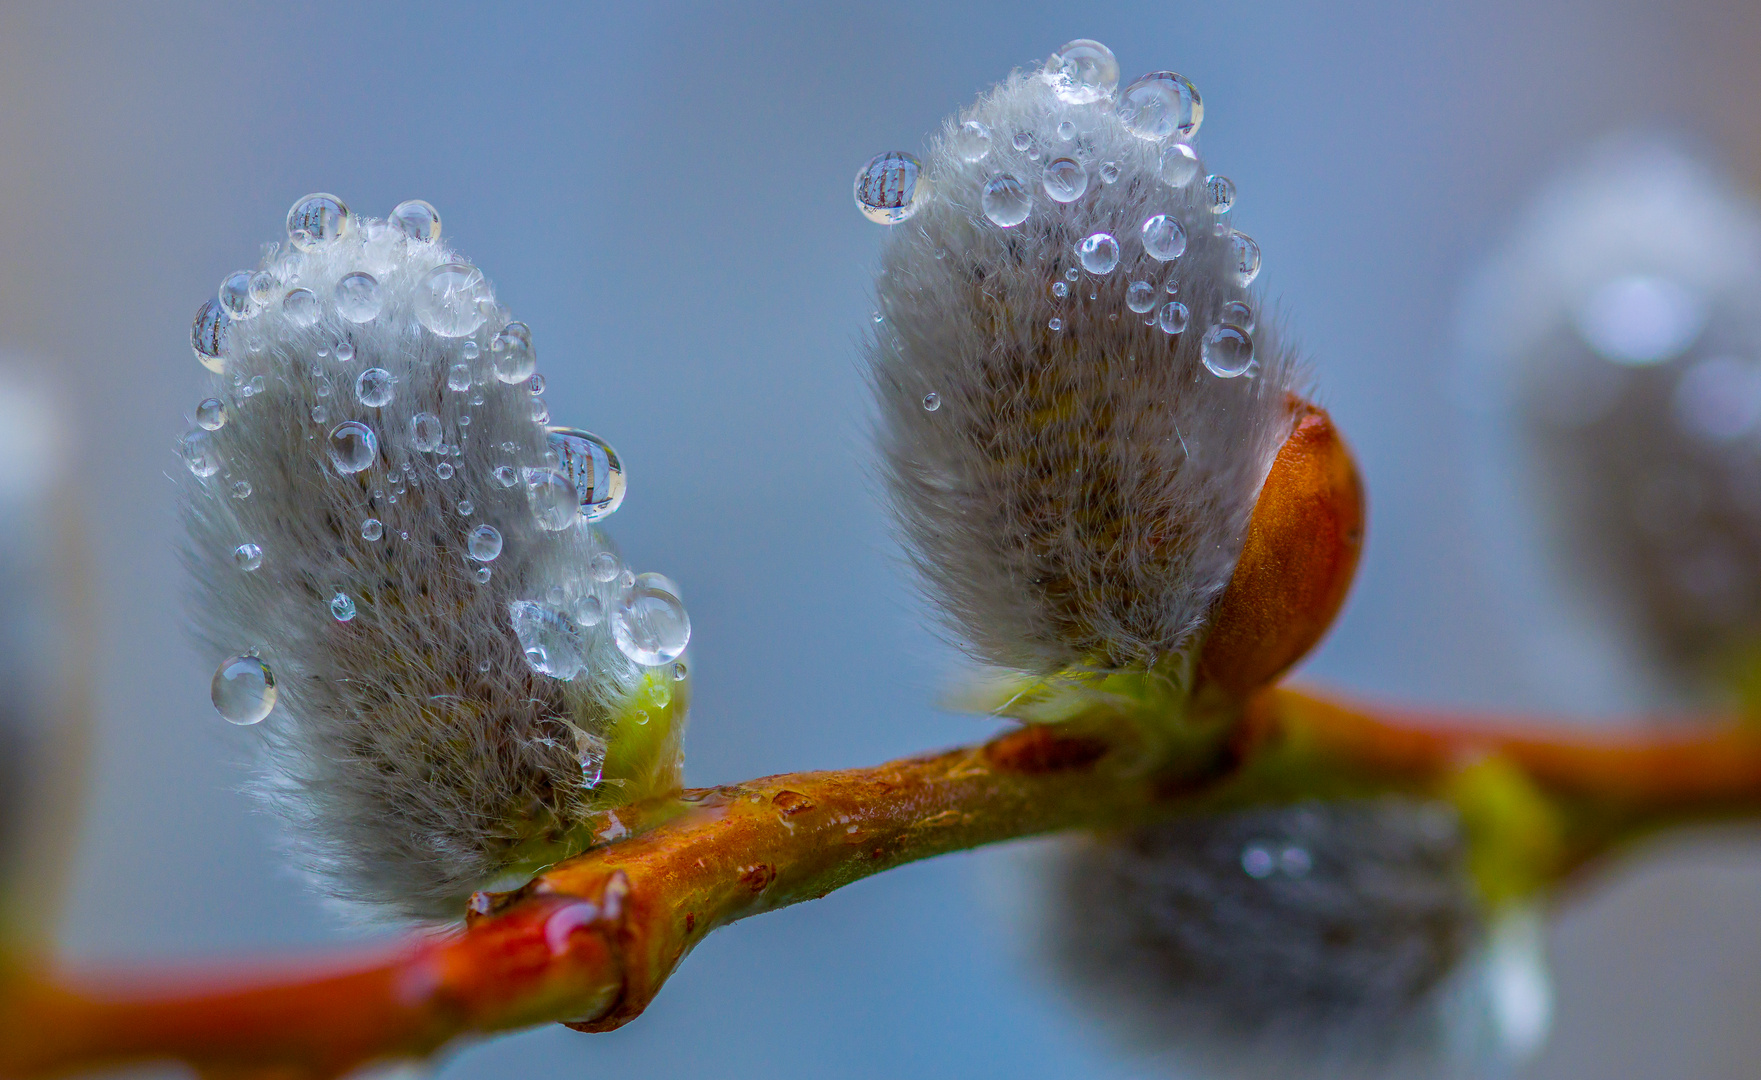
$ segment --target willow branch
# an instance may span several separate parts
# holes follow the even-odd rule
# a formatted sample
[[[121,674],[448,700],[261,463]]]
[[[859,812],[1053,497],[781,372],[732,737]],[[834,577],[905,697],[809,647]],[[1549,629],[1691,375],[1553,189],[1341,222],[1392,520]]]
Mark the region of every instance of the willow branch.
[[[1464,769],[1492,757],[1511,763],[1575,822],[1573,861],[1601,851],[1656,823],[1761,810],[1761,736],[1735,726],[1608,734],[1502,727],[1376,712],[1285,689],[1259,694],[1213,738],[1158,752],[1127,724],[1081,731],[1029,726],[975,747],[863,769],[782,775],[621,808],[597,823],[603,845],[553,868],[513,894],[478,894],[464,929],[386,954],[278,971],[258,965],[230,972],[16,975],[0,991],[0,1075],[22,1079],[155,1058],[181,1060],[213,1076],[332,1077],[372,1060],[429,1054],[460,1039],[557,1020],[590,1032],[611,1029],[637,1017],[689,950],[710,931],[735,920],[807,900],[900,864],[1003,840],[1066,829],[1103,829],[1230,800],[1286,797],[1345,778],[1367,790],[1439,791]],[[1260,765],[1296,761],[1309,779],[1281,789],[1265,784]]]

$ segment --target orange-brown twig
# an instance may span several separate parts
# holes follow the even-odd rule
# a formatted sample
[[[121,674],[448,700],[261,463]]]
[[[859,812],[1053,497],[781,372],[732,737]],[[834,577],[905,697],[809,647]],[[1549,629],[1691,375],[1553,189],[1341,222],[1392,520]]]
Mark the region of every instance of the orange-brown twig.
[[[976,747],[864,769],[784,775],[622,808],[600,822],[604,845],[555,867],[515,893],[478,896],[466,928],[388,957],[336,964],[331,970],[174,978],[19,975],[0,985],[0,1076],[35,1077],[133,1060],[180,1059],[214,1076],[330,1077],[373,1059],[424,1055],[458,1038],[557,1020],[591,1031],[616,1027],[639,1014],[686,953],[709,931],[736,919],[812,898],[893,865],[982,844],[1061,829],[1109,827],[1207,802],[1245,779],[1256,756],[1295,749],[1324,769],[1385,782],[1389,789],[1433,790],[1453,772],[1491,755],[1524,771],[1547,796],[1615,809],[1598,841],[1604,848],[1652,820],[1761,810],[1761,736],[1733,726],[1612,735],[1486,728],[1468,723],[1391,717],[1286,689],[1255,696],[1240,724],[1203,750],[1183,750],[1180,761],[1150,760],[1128,726],[1079,734],[1030,726]]]

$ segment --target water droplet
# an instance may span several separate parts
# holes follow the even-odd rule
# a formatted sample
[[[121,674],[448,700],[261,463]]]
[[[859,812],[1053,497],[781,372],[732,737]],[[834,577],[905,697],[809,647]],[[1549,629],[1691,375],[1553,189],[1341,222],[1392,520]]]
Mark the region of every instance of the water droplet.
[[[1111,234],[1104,232],[1096,232],[1084,238],[1076,244],[1076,252],[1083,268],[1094,274],[1103,275],[1110,273],[1118,263],[1120,254],[1119,244]]]
[[[355,390],[357,398],[363,405],[376,408],[382,407],[390,402],[393,396],[393,378],[389,372],[382,368],[373,367],[363,371],[356,381]]]
[[[991,149],[991,133],[987,126],[976,120],[968,120],[959,125],[955,130],[950,140],[950,146],[957,157],[968,163],[980,161],[988,155]]]
[[[350,213],[346,205],[334,195],[320,193],[306,196],[295,203],[289,212],[287,219],[288,235],[293,246],[303,251],[312,250],[321,244],[339,238],[349,230],[351,222]]]
[[[1228,213],[1233,207],[1236,196],[1235,185],[1228,177],[1214,174],[1206,177],[1206,196],[1208,207],[1211,213],[1217,215]]]
[[[1103,184],[1110,185],[1118,181],[1121,174],[1120,166],[1115,161],[1107,161],[1100,166],[1099,174]]]
[[[346,338],[337,342],[334,348],[334,352],[337,360],[342,363],[349,363],[355,358],[356,352],[353,343]]]
[[[1128,130],[1140,139],[1161,140],[1173,135],[1183,141],[1188,139],[1198,130],[1203,118],[1203,102],[1190,81],[1174,72],[1161,71],[1148,74],[1131,83],[1120,95],[1116,108],[1117,115]]]
[[[676,662],[673,666],[673,678],[677,681],[682,681],[687,678],[688,673],[687,666],[682,662]]]
[[[218,373],[225,367],[222,357],[232,320],[217,298],[210,298],[200,307],[192,324],[191,341],[196,357],[209,370]]]
[[[338,313],[352,323],[365,323],[375,318],[382,307],[383,299],[378,281],[370,274],[360,271],[356,271],[343,276],[335,286],[335,302]]]
[[[1048,164],[1042,177],[1042,185],[1048,196],[1058,203],[1070,203],[1081,197],[1087,190],[1089,180],[1086,169],[1071,158],[1059,158]]]
[[[1231,236],[1233,266],[1237,279],[1241,285],[1248,286],[1257,276],[1261,267],[1261,251],[1257,242],[1244,233],[1234,232]]]
[[[532,344],[530,328],[522,322],[508,322],[493,338],[490,345],[492,368],[496,378],[503,383],[514,384],[525,381],[533,374],[535,366],[535,352]]]
[[[1088,39],[1077,39],[1065,44],[1046,62],[1045,75],[1057,97],[1071,104],[1088,104],[1112,95],[1119,84],[1120,70],[1114,54],[1101,43]]]
[[[1012,144],[1015,149],[1019,151],[1026,151],[1033,141],[1032,136],[1029,132],[1023,131],[1016,131],[1012,137]]]
[[[922,195],[928,185],[921,175],[921,164],[914,156],[901,152],[888,152],[877,155],[864,165],[855,177],[854,196],[859,210],[871,221],[881,224],[896,224],[912,217],[922,204]]]
[[[491,579],[492,574],[490,567],[484,566],[478,568],[473,575],[475,580],[479,584],[487,584]]]
[[[339,473],[346,474],[358,473],[371,465],[377,454],[377,437],[371,428],[360,422],[346,421],[332,429],[328,437],[328,452],[330,460]]]
[[[441,445],[443,437],[442,423],[439,417],[433,413],[419,412],[411,418],[409,426],[412,446],[418,451],[428,453],[435,452]]]
[[[252,304],[259,308],[267,305],[273,297],[278,282],[274,275],[266,270],[253,273],[249,283],[249,296]]]
[[[1060,299],[1067,297],[1069,292],[1069,285],[1065,282],[1061,280],[1053,282],[1051,289],[1054,296]]]
[[[231,723],[242,726],[253,725],[263,720],[273,708],[277,695],[276,682],[272,670],[258,657],[247,654],[230,657],[219,665],[211,683],[211,699],[216,710],[222,718]]]
[[[578,624],[583,627],[590,627],[598,625],[604,618],[602,601],[595,595],[588,595],[579,602],[576,607],[575,617]]]
[[[609,552],[600,552],[593,556],[589,563],[589,571],[594,580],[601,582],[609,582],[616,578],[622,569],[622,565],[616,555]]]
[[[547,531],[559,531],[573,525],[580,506],[580,500],[576,487],[564,473],[551,469],[527,469],[526,488],[529,506],[538,525]]]
[[[236,567],[242,571],[248,572],[257,570],[261,566],[263,559],[263,552],[259,545],[247,542],[239,545],[233,550],[233,560]]]
[[[1056,130],[1060,139],[1067,141],[1074,139],[1076,132],[1076,128],[1073,122],[1065,120],[1059,123]]]
[[[474,504],[469,500],[460,500],[456,505],[456,509],[459,514],[463,516],[470,516],[474,511]]]
[[[219,398],[209,397],[198,404],[195,414],[196,423],[205,430],[212,431],[222,428],[228,420],[227,411],[223,402]]]
[[[536,423],[543,424],[548,424],[550,416],[547,404],[540,400],[535,400],[531,403],[530,412],[530,419]]]
[[[922,406],[925,411],[932,412],[937,411],[941,405],[941,400],[939,394],[935,392],[930,392],[925,395],[922,400]]]
[[[251,295],[251,271],[241,269],[226,276],[220,284],[218,291],[218,301],[229,317],[235,321],[249,319],[257,313],[257,306]]]
[[[1054,317],[1048,320],[1048,328],[1054,332],[1061,331],[1063,327],[1063,319]]]
[[[981,197],[981,204],[985,216],[1000,227],[1012,227],[1026,220],[1031,210],[1032,198],[1025,185],[1012,174],[1000,174],[987,182]]]
[[[1126,302],[1129,309],[1140,314],[1147,313],[1155,307],[1157,298],[1157,290],[1151,283],[1143,281],[1134,281],[1129,284],[1126,295]]]
[[[1222,306],[1222,321],[1234,324],[1249,332],[1253,331],[1255,324],[1254,312],[1248,304],[1238,301],[1229,301]]]
[[[509,603],[509,619],[528,665],[535,672],[565,681],[571,680],[580,672],[585,660],[585,651],[578,628],[568,616],[548,606],[527,600],[518,600]]]
[[[463,337],[476,331],[486,320],[485,308],[493,304],[493,296],[485,277],[476,267],[462,263],[448,263],[433,268],[424,277],[416,296],[415,313],[418,321],[435,335],[447,338]]]
[[[348,622],[354,619],[357,613],[357,608],[353,599],[345,593],[340,591],[335,593],[329,602],[329,609],[334,619],[339,622]]]
[[[282,311],[289,322],[296,326],[309,327],[316,322],[320,314],[318,299],[311,290],[304,288],[295,288],[286,293],[282,301]]]
[[[1078,280],[1080,276],[1080,271],[1074,267],[1070,267],[1065,272],[1065,277],[1067,281],[1074,282]]]
[[[505,488],[514,486],[519,479],[515,469],[509,465],[496,466],[491,475],[499,485]]]
[[[459,363],[452,366],[449,371],[447,383],[449,389],[456,392],[462,392],[470,388],[471,382],[471,375],[469,366],[463,363]]]
[[[552,607],[560,607],[564,603],[565,593],[560,584],[552,584],[546,591],[546,600]]]
[[[542,395],[546,389],[546,380],[542,374],[533,374],[527,383],[527,389],[530,394],[534,396]]]
[[[266,386],[265,376],[257,375],[252,378],[247,385],[250,395],[259,395],[265,392]]]
[[[253,488],[249,481],[241,479],[233,483],[231,490],[232,498],[241,500],[249,498],[253,492]]]
[[[208,477],[218,472],[221,466],[220,457],[208,432],[200,429],[191,429],[180,440],[177,448],[180,455],[191,472],[197,477]]]
[[[455,472],[454,466],[450,463],[446,461],[440,461],[435,466],[435,471],[438,478],[444,480],[452,478]]]
[[[583,786],[590,790],[598,788],[603,781],[603,767],[608,748],[604,740],[589,734],[583,733],[577,736],[578,761],[581,767]]]
[[[315,423],[322,424],[327,422],[330,414],[328,408],[321,404],[313,406],[309,411],[310,418]]]
[[[437,210],[425,200],[415,199],[402,202],[393,209],[389,217],[390,224],[402,235],[414,241],[430,243],[438,239],[441,233],[441,221]]]
[[[645,573],[637,577],[618,607],[612,626],[614,639],[620,650],[632,661],[647,666],[671,663],[685,650],[691,633],[688,615],[678,596],[677,586],[661,574]]]
[[[1171,214],[1156,214],[1146,219],[1141,226],[1141,237],[1145,252],[1158,261],[1165,262],[1178,258],[1185,252],[1187,245],[1186,232],[1177,218]]]
[[[579,494],[578,503],[580,515],[589,522],[604,519],[619,508],[626,492],[626,483],[620,457],[606,441],[591,433],[580,429],[553,427],[548,430],[548,448],[555,454],[558,470],[570,480]]]
[[[1201,357],[1204,364],[1215,375],[1225,378],[1238,377],[1247,371],[1253,360],[1253,349],[1251,337],[1239,327],[1224,322],[1212,326],[1206,334],[1202,344]]]
[[[370,541],[377,541],[383,536],[383,525],[378,519],[370,517],[363,521],[361,528],[361,535],[363,539]]]
[[[1244,873],[1257,880],[1262,880],[1274,873],[1277,867],[1277,857],[1264,845],[1255,843],[1245,846],[1239,859]]]
[[[470,557],[480,562],[493,561],[502,551],[503,541],[500,531],[491,525],[481,524],[472,529],[468,535],[467,547]]]
[[[476,359],[480,354],[480,348],[477,342],[471,339],[467,339],[462,343],[460,351],[462,357],[466,360]]]
[[[1184,143],[1174,143],[1164,150],[1159,161],[1158,174],[1163,183],[1176,188],[1182,188],[1190,184],[1201,172],[1201,164],[1195,149]]]
[[[1164,304],[1157,316],[1157,325],[1165,333],[1172,336],[1183,333],[1189,321],[1189,311],[1183,303],[1175,301]]]
[[[1288,877],[1299,878],[1306,876],[1312,868],[1312,857],[1306,849],[1295,845],[1286,847],[1279,853],[1279,866]]]

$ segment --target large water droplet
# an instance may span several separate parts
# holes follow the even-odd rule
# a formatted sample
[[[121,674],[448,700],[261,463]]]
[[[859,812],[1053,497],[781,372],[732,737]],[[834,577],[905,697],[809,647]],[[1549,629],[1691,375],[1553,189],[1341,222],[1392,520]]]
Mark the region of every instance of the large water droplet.
[[[490,345],[492,369],[497,379],[503,383],[514,384],[526,381],[534,372],[536,363],[530,328],[523,322],[516,321],[507,323],[493,338]]]
[[[980,121],[968,120],[956,127],[950,139],[950,147],[956,156],[968,163],[981,161],[990,153],[992,142],[990,129]]]
[[[1146,219],[1141,226],[1141,237],[1145,252],[1155,259],[1162,262],[1170,261],[1182,255],[1187,248],[1187,238],[1185,230],[1177,218],[1171,214],[1156,214]]]
[[[335,289],[335,302],[338,313],[352,323],[365,323],[375,318],[382,308],[382,295],[378,281],[371,275],[363,271],[357,271],[344,275],[338,282]]]
[[[620,650],[632,661],[647,666],[671,663],[683,653],[689,641],[690,629],[688,615],[678,596],[677,586],[661,574],[645,573],[638,576],[621,601],[612,623],[613,636]]]
[[[457,338],[473,333],[487,320],[486,309],[493,306],[493,295],[483,274],[476,267],[462,263],[447,263],[431,269],[424,277],[417,293],[414,307],[418,321],[436,335],[447,338]]]
[[[248,572],[257,570],[263,563],[263,552],[259,545],[247,542],[239,545],[233,550],[233,560],[236,567],[242,571]]]
[[[1118,63],[1110,49],[1098,42],[1088,39],[1077,39],[1065,44],[1046,63],[1045,74],[1057,97],[1072,104],[1088,104],[1111,95],[1117,87],[1120,75]]]
[[[573,481],[562,472],[552,469],[527,469],[526,488],[529,505],[536,523],[547,531],[559,531],[574,524],[580,505],[579,495]]]
[[[1071,158],[1058,158],[1047,165],[1042,177],[1042,184],[1048,196],[1058,203],[1070,203],[1081,197],[1087,191],[1089,180],[1086,169]]]
[[[282,310],[288,321],[297,326],[308,327],[316,322],[320,314],[318,298],[311,290],[304,288],[295,288],[286,293],[282,301]]]
[[[1245,233],[1233,232],[1231,238],[1233,269],[1240,284],[1247,287],[1257,276],[1261,267],[1261,251],[1258,243]]]
[[[232,320],[217,298],[209,298],[199,309],[192,324],[191,341],[196,357],[209,370],[218,373],[224,369],[224,361],[222,357]]]
[[[922,197],[927,187],[919,161],[912,155],[901,152],[886,152],[876,156],[866,163],[856,176],[854,190],[855,203],[866,218],[880,224],[896,224],[912,217],[922,204]]]
[[[414,241],[430,243],[438,239],[441,233],[441,221],[437,210],[425,200],[413,199],[400,203],[390,213],[390,224],[402,235]]]
[[[1157,296],[1157,288],[1147,281],[1133,281],[1127,287],[1126,302],[1129,309],[1140,314],[1147,313],[1155,307]]]
[[[557,457],[557,469],[571,480],[579,495],[578,503],[580,516],[590,522],[605,518],[617,510],[625,496],[626,482],[619,455],[604,439],[584,430],[553,426],[548,431],[548,447]]]
[[[519,600],[509,603],[510,622],[529,666],[535,672],[565,681],[571,680],[580,672],[585,660],[585,651],[578,628],[568,616],[548,606],[531,601]]]
[[[216,710],[223,719],[240,726],[253,725],[263,720],[273,708],[277,695],[276,682],[272,670],[258,657],[248,654],[230,657],[218,666],[211,684],[211,699]]]
[[[221,466],[221,460],[212,438],[206,430],[191,429],[180,440],[177,447],[179,455],[193,474],[199,477],[208,477],[218,472]]]
[[[1203,103],[1192,83],[1175,72],[1160,71],[1148,74],[1131,83],[1119,96],[1115,111],[1128,131],[1142,140],[1161,140],[1173,135],[1184,141],[1194,134],[1202,123]]]
[[[1032,198],[1026,186],[1015,176],[1005,173],[992,178],[987,183],[981,197],[982,210],[988,219],[1001,227],[1012,227],[1026,220],[1031,210]]]
[[[1083,267],[1091,273],[1098,275],[1104,275],[1111,272],[1119,261],[1120,250],[1118,242],[1111,234],[1104,232],[1096,232],[1084,238],[1076,244],[1076,252]]]
[[[218,430],[224,426],[228,418],[226,407],[219,398],[209,397],[198,404],[195,415],[197,425],[208,431]]]
[[[357,379],[355,389],[358,400],[365,406],[377,408],[385,406],[393,399],[394,381],[390,373],[383,368],[373,367],[363,371]]]
[[[1233,207],[1236,196],[1235,185],[1228,177],[1214,174],[1206,177],[1206,200],[1210,212],[1217,215],[1228,213]]]
[[[348,594],[339,591],[333,595],[328,605],[332,616],[338,622],[350,622],[356,617],[357,609],[355,602]]]
[[[440,448],[443,438],[443,430],[440,418],[433,413],[419,412],[412,417],[410,423],[410,431],[412,446],[419,452],[434,452]]]
[[[1246,331],[1232,324],[1222,323],[1212,326],[1207,332],[1202,344],[1201,356],[1204,364],[1215,375],[1225,378],[1238,377],[1247,371],[1253,361],[1253,347],[1251,338]]]
[[[346,421],[333,428],[328,437],[328,452],[330,460],[339,473],[350,474],[359,472],[371,465],[377,454],[377,437],[371,428],[360,422]]]
[[[1183,333],[1189,321],[1189,312],[1185,304],[1174,301],[1164,305],[1157,316],[1157,325],[1165,333],[1172,336]]]
[[[497,528],[487,524],[481,524],[469,531],[467,543],[468,551],[471,558],[480,562],[490,562],[499,556],[503,547],[503,537]]]
[[[218,299],[222,307],[233,320],[247,320],[257,313],[258,304],[253,298],[251,286],[253,272],[241,269],[230,274],[221,282],[218,292]]]
[[[348,232],[351,224],[350,212],[345,204],[334,195],[320,193],[306,196],[294,204],[287,217],[287,228],[291,243],[300,250],[309,251],[323,243],[337,239]]]

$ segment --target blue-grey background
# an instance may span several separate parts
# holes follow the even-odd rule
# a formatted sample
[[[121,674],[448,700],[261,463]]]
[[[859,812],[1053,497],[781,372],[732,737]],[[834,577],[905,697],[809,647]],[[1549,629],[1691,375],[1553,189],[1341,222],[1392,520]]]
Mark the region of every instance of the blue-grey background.
[[[1203,153],[1242,189],[1236,216],[1267,253],[1263,277],[1313,358],[1320,394],[1356,445],[1373,497],[1369,551],[1350,607],[1306,675],[1358,691],[1436,704],[1549,707],[1572,695],[1528,666],[1478,542],[1462,428],[1449,409],[1452,322],[1463,283],[1549,169],[1602,132],[1638,127],[1679,133],[1741,176],[1761,176],[1760,16],[1746,3],[1498,0],[1472,4],[971,3],[900,1],[884,5],[8,4],[0,15],[0,348],[32,358],[79,423],[76,499],[89,522],[102,629],[85,666],[98,694],[100,740],[64,941],[77,958],[136,959],[311,948],[345,933],[273,856],[273,826],[240,794],[243,735],[216,720],[180,609],[169,449],[197,395],[188,320],[226,271],[253,263],[299,194],[328,189],[367,214],[422,196],[534,332],[554,414],[612,439],[630,465],[631,495],[610,526],[635,563],[679,579],[692,609],[697,698],[688,767],[693,783],[867,762],[974,737],[980,725],[932,706],[955,657],[927,629],[872,491],[858,350],[879,234],[850,205],[855,167],[881,149],[917,150],[938,120],[998,77],[1081,35],[1111,43],[1126,74],[1171,66],[1204,93]],[[444,1076],[1130,1077],[1140,1075],[1019,959],[995,894],[1014,880],[993,853],[910,867],[711,937],[643,1019],[607,1037],[545,1029],[474,1047],[447,1064]],[[1559,1020],[1534,1077],[1750,1077],[1761,1058],[1761,848],[1730,833],[1670,843],[1586,885],[1555,922]]]

